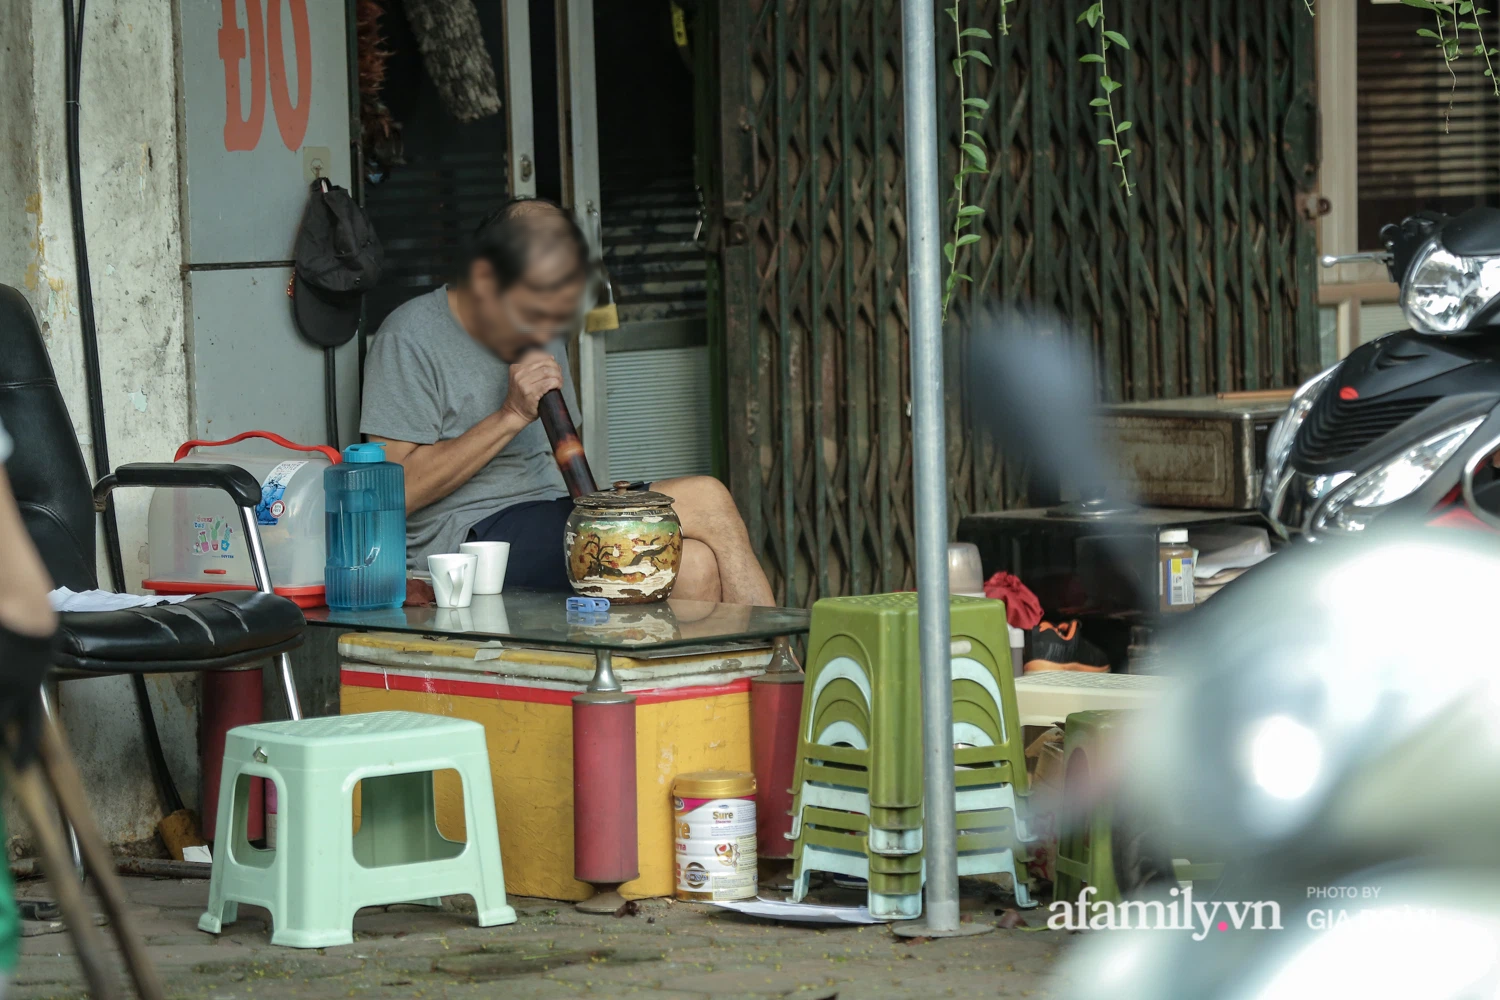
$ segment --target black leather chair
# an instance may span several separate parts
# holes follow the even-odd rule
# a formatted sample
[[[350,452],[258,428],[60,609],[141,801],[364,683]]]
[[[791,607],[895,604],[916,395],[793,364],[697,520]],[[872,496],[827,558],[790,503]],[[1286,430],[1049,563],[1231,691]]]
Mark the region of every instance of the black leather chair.
[[[115,675],[251,668],[268,660],[276,661],[294,719],[301,717],[288,652],[301,644],[305,621],[299,607],[272,591],[253,511],[260,498],[260,485],[249,472],[232,465],[145,463],[123,465],[92,484],[36,320],[26,299],[12,287],[0,284],[0,419],[15,442],[6,469],[27,528],[56,585],[79,591],[97,589],[95,519],[112,490],[122,487],[218,488],[234,498],[251,552],[257,590],[226,591],[169,605],[117,611],[64,613],[60,617],[60,644],[52,674],[59,680]]]

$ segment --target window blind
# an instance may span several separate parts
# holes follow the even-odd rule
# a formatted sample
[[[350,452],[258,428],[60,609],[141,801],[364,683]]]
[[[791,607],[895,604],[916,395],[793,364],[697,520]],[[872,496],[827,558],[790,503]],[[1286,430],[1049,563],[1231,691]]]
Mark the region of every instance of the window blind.
[[[1379,248],[1379,228],[1421,208],[1453,212],[1475,205],[1500,202],[1500,105],[1482,55],[1472,53],[1478,38],[1472,29],[1459,33],[1463,52],[1449,67],[1435,40],[1417,35],[1420,29],[1439,30],[1433,13],[1401,4],[1363,4],[1358,8],[1357,45],[1359,235],[1361,249]],[[1482,21],[1486,43],[1500,47],[1500,15],[1491,12]],[[1452,38],[1453,16],[1444,13],[1442,32]],[[1491,58],[1500,72],[1500,55]]]

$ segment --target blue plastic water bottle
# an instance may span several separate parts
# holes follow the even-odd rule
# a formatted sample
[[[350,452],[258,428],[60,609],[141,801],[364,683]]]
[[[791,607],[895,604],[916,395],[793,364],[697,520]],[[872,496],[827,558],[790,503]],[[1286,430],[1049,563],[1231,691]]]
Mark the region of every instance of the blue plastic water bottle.
[[[326,532],[325,588],[328,608],[340,610],[362,610],[396,608],[404,603],[406,587],[406,528],[403,467],[384,459],[384,443],[362,443],[348,446],[343,452],[343,462],[329,467],[324,473]]]

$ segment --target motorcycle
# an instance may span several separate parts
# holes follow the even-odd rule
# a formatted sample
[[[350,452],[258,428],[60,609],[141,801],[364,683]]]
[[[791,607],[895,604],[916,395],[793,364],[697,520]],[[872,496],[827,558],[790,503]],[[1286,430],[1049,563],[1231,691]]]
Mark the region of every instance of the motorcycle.
[[[1493,613],[1500,562],[1500,535],[1431,531],[1395,532],[1382,529],[1337,545],[1301,545],[1265,564],[1188,617],[1163,654],[1163,670],[1178,674],[1177,691],[1136,713],[1111,752],[1123,762],[1112,811],[1151,820],[1150,843],[1179,846],[1188,857],[1213,857],[1225,863],[1217,884],[1189,896],[1169,874],[1122,889],[1126,902],[1094,905],[1087,938],[1069,949],[1060,966],[1060,994],[1079,1000],[1280,1000],[1339,996],[1452,1000],[1500,996],[1500,841],[1491,834],[1500,820],[1500,742],[1495,739],[1500,687],[1484,624]]]
[[[1393,332],[1363,345],[1298,388],[1269,436],[1260,510],[1283,539],[1297,534],[1311,539],[1357,535],[1376,523],[1475,523],[1476,518],[1500,529],[1500,483],[1490,458],[1500,447],[1500,209],[1479,206],[1452,217],[1425,211],[1381,231],[1385,251],[1323,258],[1324,267],[1355,261],[1382,261],[1401,289],[1400,304],[1411,329]]]

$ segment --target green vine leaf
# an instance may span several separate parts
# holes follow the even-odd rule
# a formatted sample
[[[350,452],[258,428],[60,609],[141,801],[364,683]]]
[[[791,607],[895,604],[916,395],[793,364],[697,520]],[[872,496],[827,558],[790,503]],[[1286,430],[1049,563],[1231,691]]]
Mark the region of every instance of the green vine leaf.
[[[968,275],[959,270],[959,255],[963,247],[980,242],[980,234],[962,231],[985,214],[983,207],[965,204],[965,178],[971,175],[988,173],[988,162],[983,135],[969,123],[982,121],[991,107],[983,98],[966,96],[964,70],[970,60],[993,67],[990,56],[977,48],[963,48],[965,39],[993,40],[991,33],[983,28],[962,26],[960,0],[952,0],[952,6],[945,9],[955,24],[954,38],[958,52],[951,64],[957,79],[960,134],[960,160],[952,181],[953,194],[949,202],[954,210],[952,229],[953,239],[943,245],[944,254],[949,266],[942,299],[942,317],[945,322],[959,281],[973,282]],[[1015,0],[1001,0],[1000,33],[1007,36],[1009,29],[1005,8]]]
[[[1121,185],[1127,198],[1134,195],[1125,161],[1131,151],[1124,147],[1123,135],[1132,128],[1133,122],[1116,120],[1112,96],[1123,87],[1123,83],[1115,80],[1109,74],[1107,53],[1113,47],[1129,52],[1130,46],[1124,35],[1105,26],[1106,16],[1102,0],[1097,0],[1076,17],[1075,23],[1088,23],[1090,28],[1098,30],[1097,51],[1080,56],[1079,63],[1099,65],[1098,82],[1104,96],[1091,99],[1090,106],[1096,108],[1096,116],[1108,120],[1110,135],[1098,140],[1098,145],[1113,152],[1113,166],[1119,168]]]
[[[1456,93],[1457,77],[1453,67],[1453,61],[1459,56],[1457,10],[1453,8],[1454,38],[1450,40],[1446,35],[1443,16],[1443,7],[1432,0],[1402,0],[1406,5],[1428,10],[1434,14],[1436,31],[1429,29],[1418,29],[1419,37],[1434,39],[1443,56],[1445,65],[1450,75],[1450,98],[1444,113],[1444,133],[1451,133],[1451,117]]]
[[[1009,25],[1007,8],[1017,0],[1000,0],[1000,19],[998,27],[1002,36],[1009,36]]]
[[[1492,57],[1497,54],[1496,49],[1488,46],[1484,39],[1480,18],[1490,13],[1489,10],[1479,7],[1470,0],[1464,0],[1459,5],[1459,12],[1473,19],[1462,24],[1462,28],[1475,31],[1479,42],[1473,46],[1472,55],[1484,57],[1486,67],[1482,75],[1491,80],[1495,96],[1500,97],[1500,80],[1496,79]]]
[[[1103,18],[1103,2],[1096,2],[1089,7],[1078,16],[1075,23],[1081,23],[1086,21],[1091,29],[1097,27],[1100,22]]]

